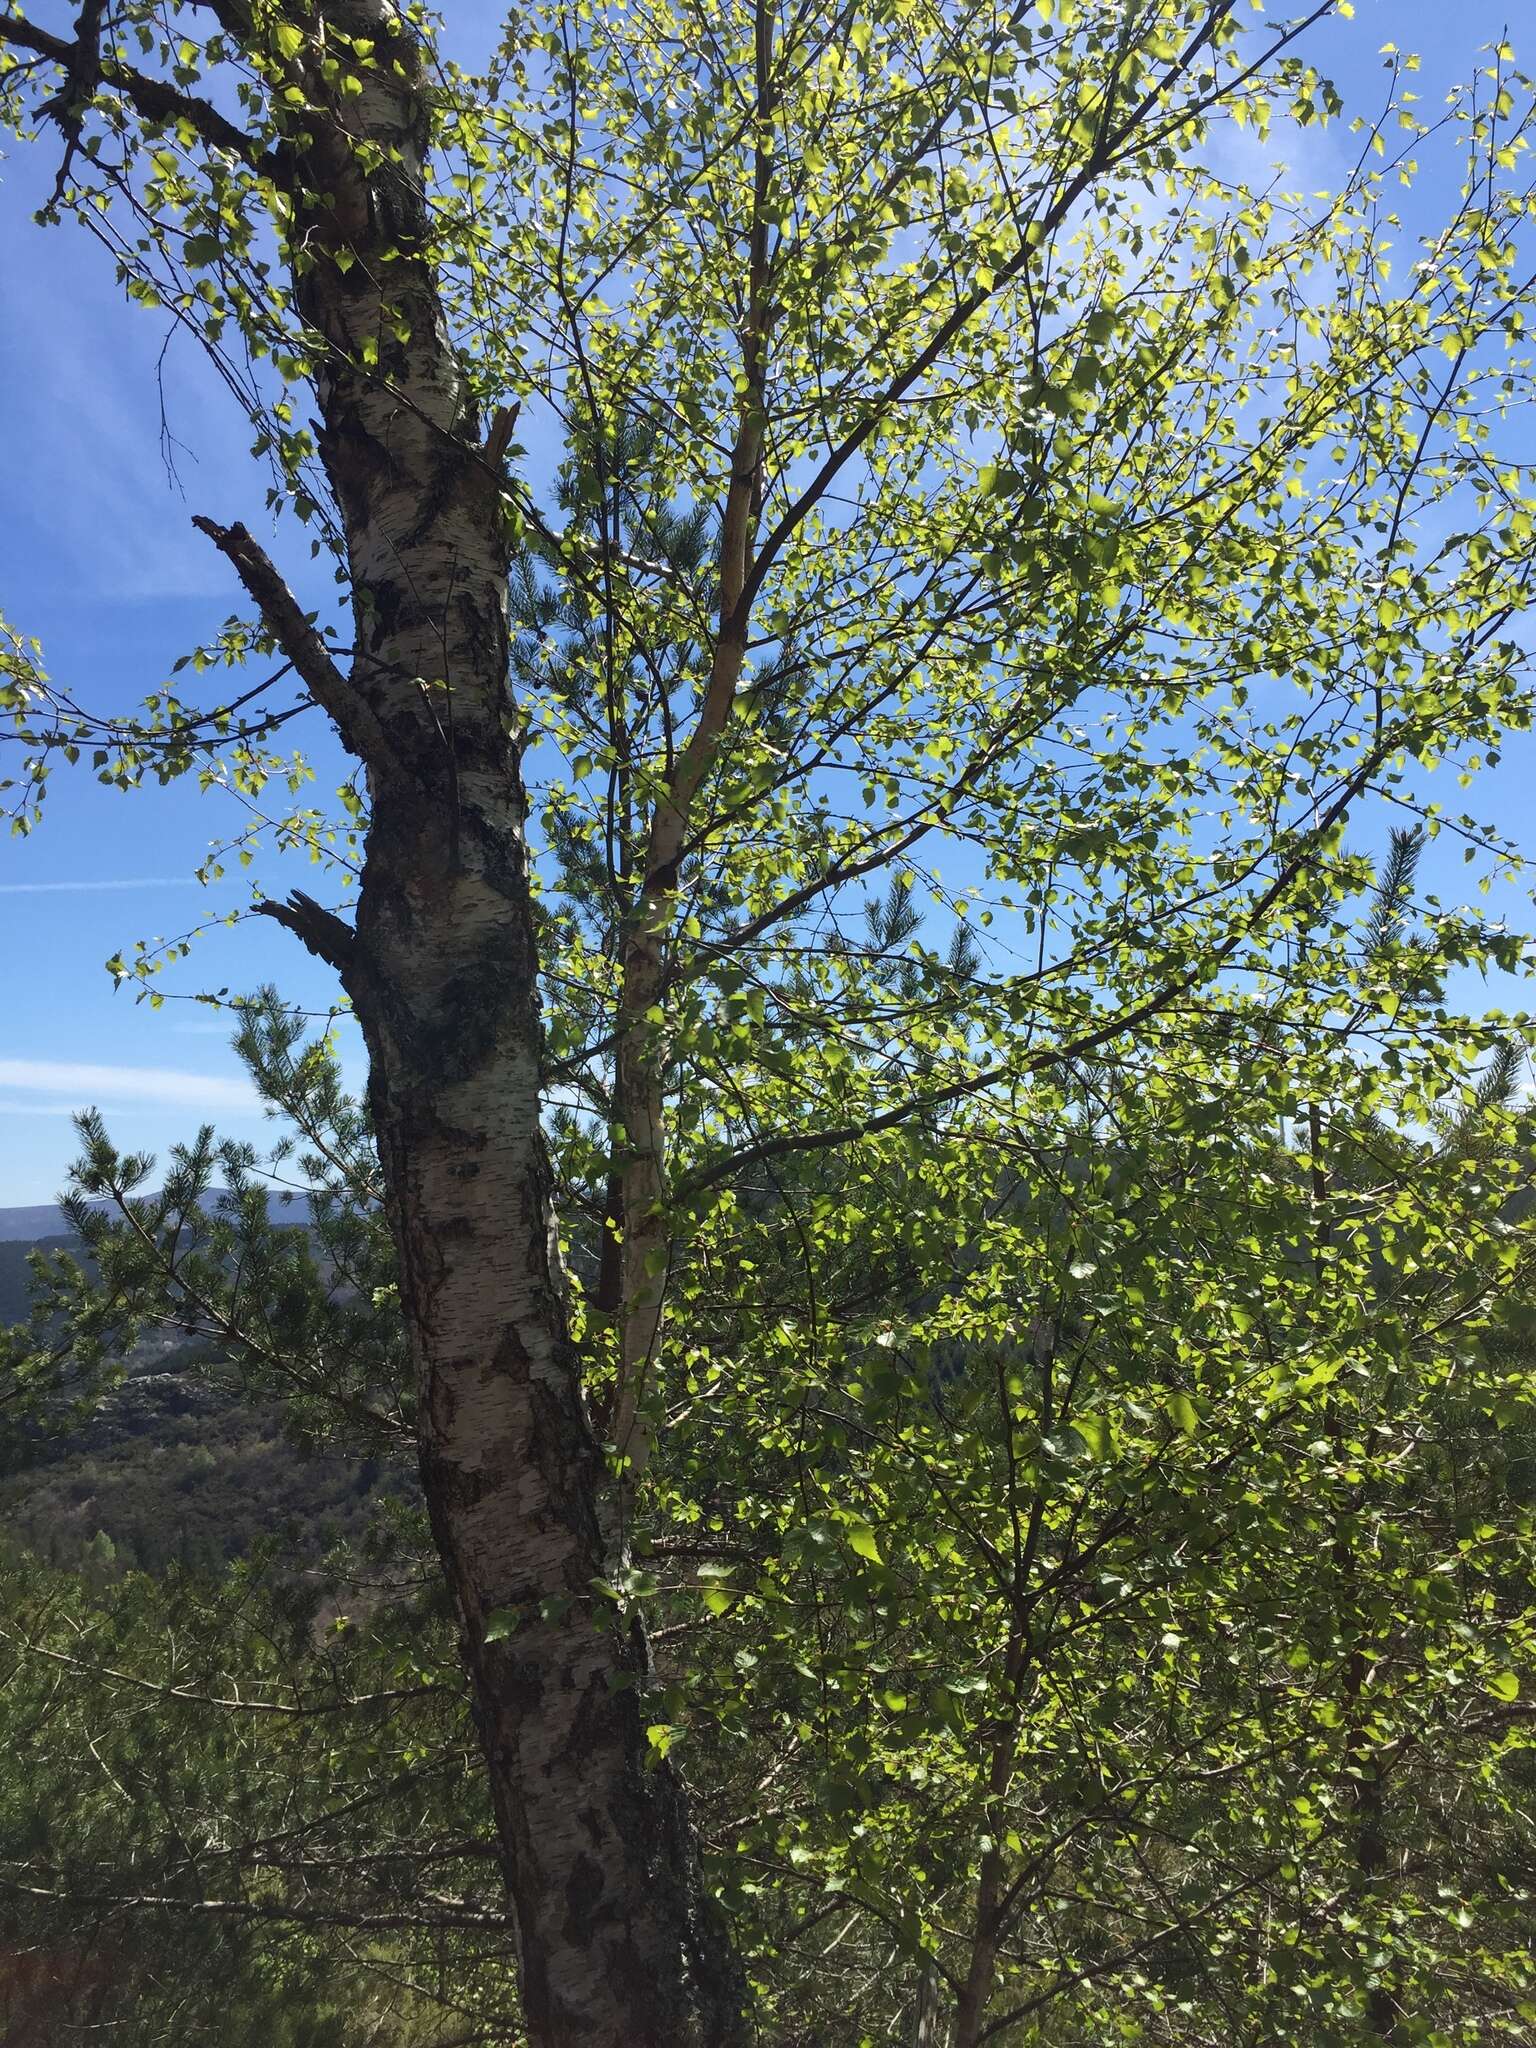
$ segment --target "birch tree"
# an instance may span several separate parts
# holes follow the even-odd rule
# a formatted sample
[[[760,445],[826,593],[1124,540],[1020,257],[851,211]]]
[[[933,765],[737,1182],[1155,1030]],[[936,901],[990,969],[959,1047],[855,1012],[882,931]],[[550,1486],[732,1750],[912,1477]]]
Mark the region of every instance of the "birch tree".
[[[9,122],[57,160],[46,218],[91,232],[132,299],[203,346],[256,431],[251,485],[196,517],[248,610],[197,653],[195,675],[277,659],[275,680],[159,689],[130,724],[100,719],[16,641],[6,698],[23,745],[16,818],[33,823],[50,766],[88,751],[109,783],[188,773],[280,788],[286,721],[299,704],[327,719],[360,770],[337,818],[296,807],[277,829],[332,865],[331,904],[302,892],[253,904],[333,969],[368,1048],[369,1109],[413,1358],[422,1485],[456,1614],[519,1939],[527,2034],[537,2044],[745,2041],[746,1982],[703,1869],[654,1686],[632,1551],[658,1430],[699,1369],[685,1277],[751,1174],[891,1143],[979,1142],[1088,1061],[1199,1044],[1220,1071],[1278,1043],[1314,1049],[1330,1015],[1293,953],[1298,931],[1348,985],[1341,908],[1371,880],[1343,833],[1362,801],[1417,802],[1415,763],[1484,753],[1529,716],[1516,619],[1529,575],[1528,486],[1501,424],[1526,397],[1528,90],[1502,48],[1431,131],[1393,73],[1335,193],[1321,201],[1237,176],[1231,138],[1339,113],[1306,45],[1332,5],[1247,24],[1231,0],[994,7],[515,9],[486,68],[461,69],[423,11],[374,0],[186,5],[90,0],[71,24],[0,15]],[[957,1980],[956,2041],[983,2041],[1017,1891],[991,1827],[974,1882],[977,1937]],[[599,1285],[572,1295],[548,1131],[557,1108],[600,1155]],[[1436,236],[1390,279],[1380,257],[1394,182],[1423,147],[1454,151],[1465,176]],[[888,880],[978,929],[975,944],[853,943],[867,890]],[[280,563],[300,521],[337,567],[340,616],[304,603]],[[1442,952],[1509,964],[1512,940],[1462,921],[1437,933]],[[533,486],[528,448],[555,431],[569,454],[554,500]],[[1018,1718],[991,1745],[990,1816],[1016,1771]],[[1026,1636],[1004,1654],[1009,1697],[1025,1698]],[[145,951],[115,968],[149,990],[162,961]],[[878,1540],[852,1510],[837,1527],[861,1556]],[[1442,1083],[1479,1055],[1461,1038]]]

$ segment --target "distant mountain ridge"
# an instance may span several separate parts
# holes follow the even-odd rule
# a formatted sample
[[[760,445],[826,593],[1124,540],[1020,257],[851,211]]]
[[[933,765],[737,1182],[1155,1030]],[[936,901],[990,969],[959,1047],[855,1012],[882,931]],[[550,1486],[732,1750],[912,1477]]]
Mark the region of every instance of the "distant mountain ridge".
[[[57,1203],[0,1209],[0,1242],[35,1241],[68,1233],[69,1227]]]
[[[0,1208],[0,1242],[19,1242],[34,1243],[42,1239],[71,1235],[71,1226],[57,1203]],[[308,1198],[297,1194],[288,1198],[275,1189],[269,1197],[269,1209],[273,1220],[300,1223],[309,1220]],[[211,1209],[220,1200],[221,1191],[210,1191],[203,1203]],[[100,1199],[91,1203],[92,1209],[105,1210],[111,1205]]]

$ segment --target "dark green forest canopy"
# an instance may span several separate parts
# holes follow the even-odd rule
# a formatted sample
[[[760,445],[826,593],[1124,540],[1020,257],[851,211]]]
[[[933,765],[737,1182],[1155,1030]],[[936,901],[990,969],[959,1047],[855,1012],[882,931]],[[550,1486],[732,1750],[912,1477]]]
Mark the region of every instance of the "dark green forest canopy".
[[[1310,54],[1329,6],[1252,19],[1223,0],[1061,0],[1025,8],[519,8],[483,73],[384,3],[109,5],[48,27],[0,13],[0,109],[59,169],[47,217],[106,241],[130,299],[200,340],[254,424],[257,464],[198,514],[245,606],[129,719],[101,716],[20,637],[4,658],[16,823],[47,831],[50,774],[232,783],[268,817],[252,904],[333,967],[371,1058],[368,1101],[347,1096],[332,1041],[270,990],[231,1003],[240,1051],[280,1135],[274,1163],[204,1131],[157,1165],[84,1118],[68,1246],[39,1263],[36,1308],[0,1353],[9,1445],[45,1509],[62,1459],[90,1460],[155,1342],[226,1460],[216,1416],[245,1418],[305,1528],[202,1553],[38,1535],[5,1555],[0,1717],[34,1763],[0,1794],[1,1991],[16,2025],[111,2024],[118,2039],[219,2038],[207,1983],[219,1971],[251,2040],[938,2047],[1522,2042],[1533,2035],[1531,1022],[1486,1009],[1479,977],[1528,969],[1528,941],[1438,881],[1453,837],[1490,883],[1526,874],[1520,850],[1429,798],[1530,727],[1531,84],[1501,43],[1445,109],[1416,101],[1411,61],[1387,52],[1385,109],[1344,109]],[[1243,182],[1235,139],[1356,120],[1331,193]],[[307,780],[299,713],[353,757],[329,808]],[[154,1001],[180,945],[111,963]],[[1433,225],[1415,240],[1393,218],[1415,176],[1433,181]],[[302,1222],[271,1209],[263,1165],[309,1195]],[[275,900],[289,851],[313,853],[308,892]],[[342,599],[306,581],[301,524]]]

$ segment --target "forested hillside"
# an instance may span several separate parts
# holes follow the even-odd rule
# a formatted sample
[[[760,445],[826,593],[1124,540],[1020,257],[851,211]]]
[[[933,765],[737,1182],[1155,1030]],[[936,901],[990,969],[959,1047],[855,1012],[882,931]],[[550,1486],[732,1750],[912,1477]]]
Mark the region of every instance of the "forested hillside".
[[[383,1474],[378,1459],[320,1453],[296,1440],[278,1404],[250,1399],[198,1341],[174,1330],[142,1336],[122,1360],[122,1377],[81,1416],[64,1400],[0,1432],[0,1513],[12,1541],[52,1564],[108,1577],[133,1568],[159,1574],[172,1564],[216,1572],[275,1537],[293,1566],[313,1569],[330,1549],[363,1539]],[[33,1305],[32,1255],[79,1251],[79,1239],[64,1233],[35,1241],[0,1239],[0,1327],[22,1323]],[[414,1490],[403,1468],[388,1480],[393,1490]]]
[[[175,1564],[211,1572],[248,1555],[261,1538],[279,1537],[296,1560],[312,1565],[337,1542],[361,1538],[380,1476],[377,1461],[320,1455],[294,1445],[279,1410],[251,1403],[193,1377],[174,1346],[160,1353],[136,1353],[120,1386],[80,1426],[8,1433],[0,1475],[0,1514],[11,1539],[55,1566],[160,1572]]]
[[[69,1235],[56,1229],[54,1234],[39,1234],[34,1238],[26,1235],[0,1238],[0,1323],[11,1325],[26,1319],[30,1307],[30,1256],[35,1249],[45,1252],[63,1250],[70,1241]]]

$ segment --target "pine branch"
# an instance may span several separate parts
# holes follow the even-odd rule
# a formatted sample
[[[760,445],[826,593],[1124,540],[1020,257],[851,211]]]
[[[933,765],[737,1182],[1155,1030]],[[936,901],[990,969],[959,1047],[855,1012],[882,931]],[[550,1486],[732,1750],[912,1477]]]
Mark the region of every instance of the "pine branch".
[[[1416,827],[1393,829],[1387,861],[1377,889],[1365,933],[1365,954],[1368,959],[1376,959],[1398,939],[1424,842],[1422,828]]]

